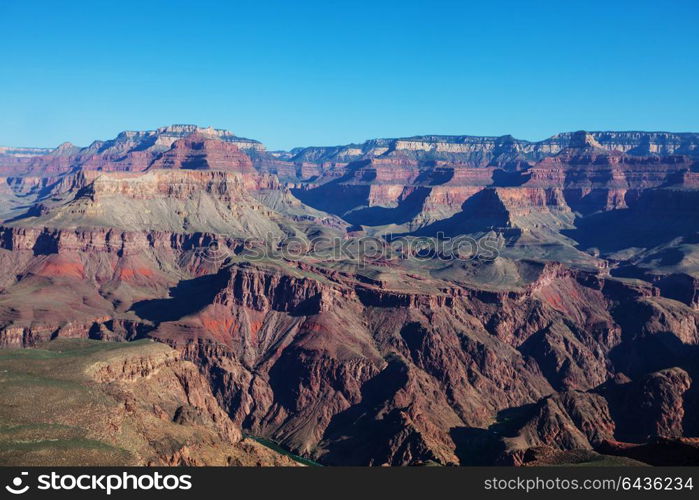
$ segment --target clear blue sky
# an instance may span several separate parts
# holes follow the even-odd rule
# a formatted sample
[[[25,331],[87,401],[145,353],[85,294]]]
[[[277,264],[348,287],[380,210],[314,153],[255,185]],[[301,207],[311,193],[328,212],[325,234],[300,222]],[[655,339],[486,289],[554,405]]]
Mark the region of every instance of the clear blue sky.
[[[0,145],[54,146],[65,140],[85,146],[95,138],[106,139],[125,129],[148,129],[172,123],[192,123],[229,129],[239,135],[260,139],[271,148],[339,144],[371,138],[427,134],[513,135],[534,141],[564,130],[626,129],[699,131],[699,4],[696,0],[572,1],[316,1],[60,1],[0,0]]]

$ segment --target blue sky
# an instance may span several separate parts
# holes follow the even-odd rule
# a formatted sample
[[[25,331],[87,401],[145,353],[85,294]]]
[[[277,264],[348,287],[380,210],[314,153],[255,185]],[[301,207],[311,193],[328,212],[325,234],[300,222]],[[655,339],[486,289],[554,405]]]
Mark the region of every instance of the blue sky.
[[[408,1],[339,2],[329,1],[69,1],[0,0],[0,145],[54,146],[66,139],[83,146],[95,139],[106,139],[125,129],[149,129],[172,123],[189,123],[226,128],[237,134],[262,140],[270,148],[340,144],[372,138],[430,134],[512,135],[537,141],[559,131],[587,129],[699,131],[699,4],[696,0],[642,1]]]

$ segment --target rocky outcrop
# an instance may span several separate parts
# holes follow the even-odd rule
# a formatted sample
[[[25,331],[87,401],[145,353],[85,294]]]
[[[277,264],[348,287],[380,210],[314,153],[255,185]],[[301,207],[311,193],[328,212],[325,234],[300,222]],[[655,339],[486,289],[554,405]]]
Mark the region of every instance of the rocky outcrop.
[[[170,149],[165,152],[153,162],[150,168],[158,169],[220,170],[251,174],[255,172],[250,159],[234,144],[210,138],[200,133],[196,133],[175,141]]]
[[[284,217],[260,202],[253,196],[253,191],[278,186],[272,178],[255,174],[248,175],[237,172],[154,169],[144,174],[126,174],[120,173],[86,174],[86,185],[73,193],[73,198],[63,199],[49,209],[38,213],[28,212],[8,223],[26,226],[46,226],[54,228],[99,227],[119,228],[128,231],[141,231],[156,230],[182,233],[209,232],[247,237],[274,237],[283,234],[273,220],[283,221]]]
[[[692,385],[692,379],[685,370],[678,368],[671,368],[648,374],[634,381],[625,381],[621,383],[608,383],[599,390],[609,402],[610,409],[617,422],[617,430],[614,435],[618,440],[639,443],[655,437],[676,438],[685,435],[683,424],[685,417],[685,394]]]
[[[111,358],[106,361],[98,361],[87,367],[86,374],[99,383],[133,382],[148,378],[157,373],[162,369],[175,365],[179,359],[177,351],[163,350],[156,352],[150,352],[154,350],[148,349],[143,355],[133,354],[128,356]]]
[[[279,441],[298,453],[308,454],[326,463],[405,464],[433,460],[443,463],[464,462],[471,450],[458,429],[487,427],[494,415],[514,407],[524,408],[494,460],[521,464],[528,449],[544,445],[560,450],[591,449],[618,435],[618,425],[626,425],[615,401],[594,391],[615,371],[607,356],[621,345],[620,327],[608,311],[623,303],[649,299],[630,288],[624,293],[622,284],[608,287],[604,280],[551,265],[524,291],[493,296],[478,291],[451,293],[449,303],[417,299],[386,301],[391,292],[379,292],[369,300],[346,286],[338,275],[335,284],[309,278],[294,280],[248,268],[233,271],[216,304],[191,318],[160,325],[154,336],[177,347],[184,356],[203,367],[221,402],[241,425]],[[649,410],[648,422],[668,430],[684,419],[671,390],[687,391],[681,377],[667,385],[642,382],[646,395],[629,395],[629,400],[663,400],[657,412]],[[286,307],[319,295],[331,306],[311,309]],[[633,439],[643,440],[648,436],[638,431]],[[354,429],[349,441],[345,432]]]
[[[60,340],[48,345],[49,349],[31,350],[20,368],[12,358],[0,352],[3,377],[3,407],[14,409],[2,413],[3,420],[12,424],[9,432],[4,432],[0,462],[4,464],[33,465],[64,463],[75,465],[146,465],[150,466],[257,465],[295,465],[292,460],[243,437],[239,429],[218,404],[207,381],[192,363],[182,360],[177,352],[162,344],[146,341],[124,344],[98,343],[70,340]],[[25,379],[24,390],[30,397],[23,400],[14,391],[13,381],[20,372]],[[68,352],[68,367],[63,352]]]

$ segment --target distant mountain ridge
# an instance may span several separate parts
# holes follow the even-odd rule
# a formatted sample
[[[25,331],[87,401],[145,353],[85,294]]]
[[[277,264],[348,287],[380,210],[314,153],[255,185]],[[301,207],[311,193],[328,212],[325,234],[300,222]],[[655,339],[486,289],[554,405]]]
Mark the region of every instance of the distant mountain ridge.
[[[497,152],[503,150],[520,152],[533,161],[556,153],[568,146],[581,131],[559,133],[540,141],[532,141],[516,138],[511,135],[493,136],[458,135],[436,135],[432,134],[392,138],[375,138],[359,143],[351,143],[342,145],[295,147],[288,151],[273,151],[272,155],[286,160],[315,162],[326,161],[348,161],[364,156],[379,156],[388,152],[397,151],[429,152],[473,155]],[[227,130],[186,124],[174,124],[153,130],[139,131],[123,131],[113,139],[96,141],[84,148],[75,148],[83,151],[102,152],[109,149],[126,150],[134,147],[164,151],[176,140],[198,132],[234,144],[243,150],[265,151],[264,145],[259,141],[238,136]],[[682,154],[699,158],[699,132],[629,131],[587,131],[603,148],[640,156],[659,154]],[[62,147],[47,148],[0,146],[0,155],[15,157],[32,157],[58,152]]]
[[[293,161],[350,161],[366,156],[375,157],[399,151],[409,154],[436,153],[439,159],[448,159],[457,156],[464,156],[471,161],[479,161],[503,152],[518,153],[528,160],[537,161],[544,157],[556,154],[571,144],[582,131],[560,133],[541,141],[532,141],[517,139],[510,135],[498,136],[438,135],[428,135],[389,139],[372,139],[360,144],[351,144],[342,146],[294,148],[288,157]],[[699,133],[681,133],[630,131],[626,132],[606,131],[586,132],[604,148],[638,156],[680,154],[699,157]]]
[[[32,156],[38,156],[60,152],[67,154],[79,151],[85,153],[100,153],[108,150],[125,152],[132,149],[164,151],[170,148],[175,141],[195,133],[217,139],[234,144],[243,150],[264,150],[264,146],[258,141],[237,136],[231,132],[223,129],[216,129],[212,127],[201,127],[190,124],[174,124],[153,130],[139,131],[122,131],[114,139],[104,140],[96,140],[86,147],[76,147],[69,143],[64,143],[56,148],[10,147],[0,147],[0,155],[19,157]],[[73,146],[71,150],[66,149],[65,145]]]

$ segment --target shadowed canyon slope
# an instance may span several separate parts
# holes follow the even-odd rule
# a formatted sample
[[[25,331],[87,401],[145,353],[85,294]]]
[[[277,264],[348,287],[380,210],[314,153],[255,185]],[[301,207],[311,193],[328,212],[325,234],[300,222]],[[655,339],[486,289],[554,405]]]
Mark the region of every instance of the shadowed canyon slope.
[[[180,436],[174,423],[162,431],[181,446],[155,450],[144,444],[98,457],[132,463],[281,463],[286,459],[241,438],[241,432],[272,441],[295,453],[327,465],[606,463],[697,464],[699,425],[699,134],[652,132],[573,132],[535,143],[504,137],[438,136],[370,140],[363,144],[276,152],[226,131],[179,125],[144,132],[126,132],[83,148],[65,144],[56,149],[4,148],[0,152],[0,337],[0,364],[26,358],[30,370],[43,370],[44,356],[70,340],[137,360],[151,354],[173,360],[159,379],[125,392],[138,408],[155,407],[158,392],[172,393],[159,412],[146,418],[189,423]],[[186,372],[202,393],[195,405],[174,381]],[[223,421],[230,434],[222,448],[211,445],[222,432]],[[97,439],[97,423],[79,438]],[[150,427],[133,440],[152,439]],[[118,437],[104,442],[121,449]]]

